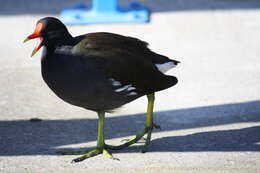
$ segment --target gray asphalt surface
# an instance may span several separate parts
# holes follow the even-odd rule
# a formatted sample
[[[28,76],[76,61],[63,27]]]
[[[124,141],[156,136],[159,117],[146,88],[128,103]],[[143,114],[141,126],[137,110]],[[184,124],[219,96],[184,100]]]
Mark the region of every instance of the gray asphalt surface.
[[[163,129],[154,131],[149,153],[144,154],[140,153],[142,143],[112,154],[121,161],[111,160],[103,156],[98,156],[76,164],[69,163],[75,156],[61,156],[57,152],[67,150],[92,149],[96,144],[97,118],[96,113],[78,108],[65,103],[54,95],[42,80],[40,72],[40,52],[33,58],[29,58],[32,50],[36,43],[33,41],[23,44],[24,38],[33,31],[36,21],[44,16],[57,15],[58,7],[51,4],[70,5],[72,1],[61,2],[56,0],[36,3],[32,1],[26,1],[22,4],[17,3],[11,4],[7,2],[1,1],[0,14],[0,44],[1,48],[0,61],[0,172],[6,173],[11,172],[27,173],[36,172],[71,173],[75,172],[112,173],[124,172],[129,173],[179,173],[217,173],[221,172],[236,173],[260,173],[260,49],[260,25],[259,21],[260,15],[259,2],[255,0],[245,1],[206,1],[200,0],[196,3],[192,1],[158,1],[160,6],[150,1],[144,1],[154,12],[150,24],[123,24],[76,26],[68,26],[73,36],[88,32],[107,31],[137,37],[150,43],[150,47],[157,52],[179,60],[183,62],[175,69],[171,70],[169,74],[179,77],[179,85],[156,94],[155,113],[155,120]],[[146,104],[146,98],[143,97],[119,109],[115,113],[107,115],[105,133],[107,141],[112,144],[118,144],[123,139],[134,135],[144,128]],[[30,118],[38,118],[43,120],[38,122],[30,122]]]

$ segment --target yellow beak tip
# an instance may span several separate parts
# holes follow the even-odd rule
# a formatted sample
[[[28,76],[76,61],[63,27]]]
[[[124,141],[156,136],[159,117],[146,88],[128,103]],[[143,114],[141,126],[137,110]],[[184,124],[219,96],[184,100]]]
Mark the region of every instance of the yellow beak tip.
[[[34,49],[31,55],[32,58],[37,52],[37,51],[38,50]]]
[[[22,42],[24,43],[30,40],[31,39],[27,38]]]

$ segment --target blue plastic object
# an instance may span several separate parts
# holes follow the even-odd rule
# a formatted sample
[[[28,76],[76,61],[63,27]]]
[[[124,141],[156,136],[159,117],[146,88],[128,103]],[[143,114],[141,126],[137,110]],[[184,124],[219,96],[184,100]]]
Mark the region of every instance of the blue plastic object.
[[[149,10],[146,8],[137,3],[134,3],[130,4],[130,6],[126,8],[122,8],[118,6],[117,0],[93,0],[92,3],[92,8],[90,9],[83,3],[79,3],[75,4],[73,8],[66,8],[61,11],[61,15],[60,17],[62,21],[66,24],[72,25],[85,24],[111,23],[140,23],[149,22]]]

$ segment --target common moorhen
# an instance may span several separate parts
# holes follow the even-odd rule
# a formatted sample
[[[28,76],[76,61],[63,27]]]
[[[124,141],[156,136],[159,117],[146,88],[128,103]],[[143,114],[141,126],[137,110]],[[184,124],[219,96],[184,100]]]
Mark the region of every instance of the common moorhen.
[[[26,38],[24,42],[35,38],[39,38],[40,42],[32,52],[32,57],[43,45],[44,47],[41,62],[42,77],[53,92],[64,101],[76,106],[95,111],[99,114],[97,144],[96,149],[90,151],[68,152],[63,154],[83,154],[82,156],[73,160],[74,163],[99,154],[103,154],[111,158],[114,157],[106,150],[118,150],[129,146],[135,143],[147,134],[144,150],[145,151],[150,142],[152,129],[160,127],[153,122],[154,92],[169,88],[177,83],[177,78],[173,76],[164,75],[165,72],[176,66],[179,62],[158,54],[150,50],[147,43],[136,38],[128,37],[116,34],[103,32],[91,33],[74,37],[71,36],[66,27],[61,21],[53,17],[47,17],[39,20],[33,33]],[[114,146],[105,144],[104,129],[105,112],[109,112],[144,95],[148,96],[148,105],[146,119],[146,124],[144,130],[125,143],[118,146]]]

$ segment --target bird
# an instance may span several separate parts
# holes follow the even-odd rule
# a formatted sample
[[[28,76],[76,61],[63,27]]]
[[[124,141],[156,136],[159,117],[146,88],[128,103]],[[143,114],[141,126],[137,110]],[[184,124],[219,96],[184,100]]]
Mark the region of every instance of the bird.
[[[27,37],[24,42],[37,38],[41,41],[33,50],[31,56],[33,56],[43,47],[41,59],[41,70],[42,78],[48,86],[59,98],[68,103],[73,105],[97,112],[98,119],[97,145],[94,150],[86,151],[80,151],[64,152],[61,154],[79,154],[80,156],[72,160],[72,162],[79,162],[97,155],[102,154],[110,158],[115,159],[110,152],[113,150],[120,150],[136,143],[146,135],[143,152],[146,152],[151,140],[151,134],[154,128],[160,128],[159,125],[153,122],[153,111],[155,96],[155,92],[167,89],[177,84],[178,80],[175,76],[166,75],[165,72],[178,65],[180,62],[156,53],[150,49],[148,43],[137,38],[106,32],[97,32],[89,33],[74,37],[70,34],[66,26],[58,19],[54,17],[46,17],[37,21],[35,29],[32,34]],[[118,108],[142,96],[147,96],[148,100],[145,127],[142,131],[124,143],[116,146],[106,144],[104,135],[105,113],[109,113],[114,111]]]

